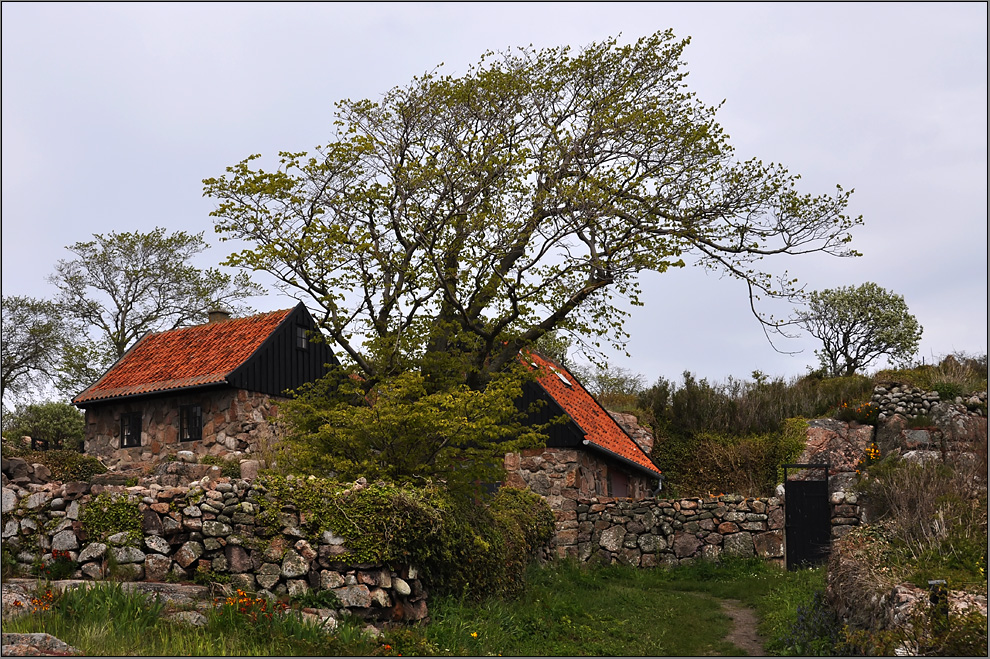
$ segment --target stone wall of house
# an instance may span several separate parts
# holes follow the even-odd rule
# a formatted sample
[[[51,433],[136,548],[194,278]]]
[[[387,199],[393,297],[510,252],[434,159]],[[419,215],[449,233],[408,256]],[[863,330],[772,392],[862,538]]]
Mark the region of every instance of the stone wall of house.
[[[527,488],[544,497],[554,512],[557,536],[575,534],[578,527],[578,499],[609,496],[609,464],[596,455],[584,450],[556,448],[525,449],[522,453],[506,453],[504,464],[507,473],[506,485],[521,488]],[[627,494],[631,499],[642,499],[650,495],[656,487],[656,481],[638,474],[628,475]],[[564,556],[563,549],[558,549],[559,555]]]
[[[159,462],[181,450],[191,451],[198,456],[212,455],[217,456],[251,454],[275,438],[275,430],[267,419],[276,410],[278,399],[264,394],[234,389],[205,391],[157,398],[127,400],[91,408],[86,410],[86,433],[85,452],[99,458],[109,467],[125,468],[132,463]],[[202,440],[179,442],[179,408],[184,405],[200,405],[203,417]],[[128,412],[142,412],[141,446],[120,448],[120,415]]]
[[[234,587],[268,597],[302,594],[311,590],[331,590],[338,596],[342,608],[369,620],[419,620],[427,616],[427,596],[415,567],[341,563],[337,558],[348,551],[344,539],[327,530],[317,542],[309,542],[299,528],[301,512],[284,505],[279,520],[282,530],[273,534],[254,522],[264,490],[243,479],[206,478],[190,487],[136,486],[108,486],[79,482],[18,485],[7,481],[2,489],[2,541],[4,550],[12,553],[23,570],[29,570],[36,561],[51,562],[55,551],[64,552],[79,565],[73,579],[103,579],[112,567],[117,578],[130,581],[192,580],[198,572],[211,572]],[[104,538],[89,537],[81,521],[82,511],[102,492],[109,492],[137,503],[142,522],[142,536],[136,541],[123,532]]]

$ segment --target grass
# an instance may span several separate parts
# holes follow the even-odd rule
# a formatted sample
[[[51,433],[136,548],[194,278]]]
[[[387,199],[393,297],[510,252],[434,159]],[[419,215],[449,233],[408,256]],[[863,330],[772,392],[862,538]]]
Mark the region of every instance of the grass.
[[[71,590],[62,595],[40,593],[33,613],[4,621],[4,632],[46,631],[91,656],[209,655],[216,656],[373,656],[377,655],[498,656],[734,656],[743,652],[724,640],[732,623],[722,610],[719,599],[736,599],[756,609],[762,621],[758,630],[769,640],[768,649],[787,651],[787,642],[773,640],[788,636],[801,606],[824,583],[822,570],[787,572],[758,560],[733,560],[718,564],[698,563],[669,570],[648,570],[619,566],[581,566],[567,561],[529,569],[526,590],[518,599],[471,603],[466,598],[447,597],[430,600],[431,624],[390,629],[378,640],[365,635],[359,620],[344,619],[334,632],[306,623],[279,604],[264,603],[244,595],[220,602],[207,614],[207,624],[199,629],[161,618],[163,605],[109,582]]]

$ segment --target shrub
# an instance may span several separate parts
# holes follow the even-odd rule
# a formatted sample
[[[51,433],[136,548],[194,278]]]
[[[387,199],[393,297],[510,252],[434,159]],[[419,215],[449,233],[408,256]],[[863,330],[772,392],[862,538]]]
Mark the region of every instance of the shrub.
[[[236,479],[240,478],[240,465],[238,461],[226,459],[219,456],[208,455],[200,457],[199,463],[220,467],[221,471],[221,476]]]
[[[80,520],[86,533],[89,537],[103,539],[120,532],[127,532],[132,541],[137,542],[142,536],[142,519],[137,501],[132,501],[126,496],[103,492],[87,504],[80,513]]]
[[[24,436],[50,441],[50,446],[60,445],[69,450],[77,450],[85,435],[85,419],[83,414],[71,404],[58,402],[47,402],[18,407],[15,411],[4,418],[3,434],[15,439]]]
[[[844,641],[842,622],[829,606],[822,590],[817,590],[808,602],[798,605],[796,618],[787,634],[780,638],[773,639],[767,647],[782,655],[791,656],[833,656],[842,654]]]
[[[522,572],[536,551],[548,543],[554,533],[554,517],[544,500],[531,492],[502,487],[490,501],[462,496],[431,483],[419,487],[378,482],[364,486],[346,485],[323,479],[265,475],[261,481],[269,495],[261,501],[258,523],[276,525],[283,505],[290,504],[308,512],[302,530],[315,540],[326,529],[346,538],[347,554],[340,555],[337,560],[364,563],[404,563],[419,566],[434,590],[440,592],[468,593],[472,598],[517,593],[522,583]]]
[[[32,464],[39,463],[47,467],[51,472],[53,480],[66,481],[87,481],[97,474],[105,473],[107,469],[98,459],[92,456],[81,454],[74,450],[62,449],[43,451],[35,451],[10,445],[5,442],[4,451],[5,455],[22,458]]]

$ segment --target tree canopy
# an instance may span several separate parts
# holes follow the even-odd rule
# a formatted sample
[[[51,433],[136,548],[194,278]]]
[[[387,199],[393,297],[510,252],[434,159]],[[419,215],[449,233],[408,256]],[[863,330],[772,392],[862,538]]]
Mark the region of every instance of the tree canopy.
[[[24,396],[30,391],[39,389],[56,381],[60,356],[69,339],[70,331],[62,319],[62,314],[56,303],[23,296],[3,296],[2,303],[2,357],[0,361],[0,399],[7,403]]]
[[[156,228],[150,232],[112,232],[106,235],[94,234],[93,240],[76,243],[67,247],[77,258],[58,261],[54,274],[48,278],[59,290],[58,302],[65,311],[66,321],[75,324],[79,331],[62,356],[59,383],[64,391],[77,392],[92,383],[138,339],[146,333],[206,322],[210,309],[221,308],[238,314],[248,311],[240,302],[263,291],[243,272],[233,276],[212,268],[200,269],[190,263],[193,258],[208,248],[202,235],[178,231],[167,234],[164,228]]]
[[[906,361],[916,353],[924,329],[909,311],[903,297],[887,290],[870,281],[858,287],[851,286],[812,292],[809,297],[808,309],[798,313],[798,322],[807,331],[822,342],[822,349],[814,351],[829,376],[850,376],[884,355],[896,361]]]
[[[379,99],[338,102],[333,136],[311,152],[281,152],[274,172],[260,168],[255,154],[204,182],[204,193],[216,200],[216,230],[225,239],[245,240],[250,246],[230,256],[226,264],[270,273],[290,295],[306,295],[328,337],[369,377],[400,373],[413,361],[430,367],[430,355],[443,355],[444,369],[480,384],[515,358],[519,351],[553,329],[589,340],[624,343],[623,321],[629,305],[641,305],[638,273],[696,264],[746,281],[751,297],[793,295],[798,282],[761,266],[764,256],[821,252],[848,257],[849,230],[862,220],[844,215],[850,193],[839,187],[833,195],[802,195],[796,186],[799,177],[780,165],[737,159],[715,117],[717,108],[703,104],[686,86],[682,53],[688,43],[666,30],[622,46],[613,38],[573,53],[568,47],[489,53],[460,77],[430,71]]]

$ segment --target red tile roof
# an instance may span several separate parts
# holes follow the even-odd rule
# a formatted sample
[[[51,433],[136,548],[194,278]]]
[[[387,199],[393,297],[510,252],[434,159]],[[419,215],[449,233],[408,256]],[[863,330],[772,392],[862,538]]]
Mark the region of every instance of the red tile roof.
[[[268,313],[146,335],[133,345],[103,377],[72,400],[77,403],[144,394],[222,382],[255,352],[293,310],[288,309]]]
[[[632,462],[658,477],[662,474],[647,455],[568,370],[549,359],[534,353],[529,353],[523,358],[531,367],[535,367],[537,380],[541,386],[560,406],[586,434],[584,440],[607,452]]]

